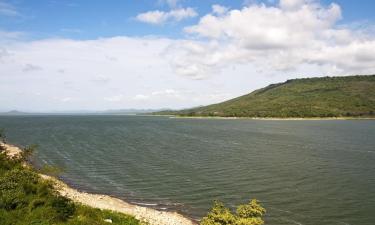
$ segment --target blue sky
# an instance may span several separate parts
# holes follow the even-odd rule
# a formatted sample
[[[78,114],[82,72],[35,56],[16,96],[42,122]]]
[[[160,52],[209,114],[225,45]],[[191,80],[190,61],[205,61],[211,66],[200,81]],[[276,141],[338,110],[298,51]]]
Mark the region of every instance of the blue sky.
[[[146,0],[139,0],[135,1],[127,0],[116,0],[106,1],[96,0],[92,1],[88,0],[75,1],[69,0],[42,0],[38,1],[20,0],[15,0],[11,1],[1,1],[11,4],[20,15],[16,16],[8,17],[3,16],[0,20],[0,28],[10,31],[20,31],[27,32],[30,38],[35,39],[57,37],[61,37],[77,39],[92,39],[102,37],[123,36],[121,35],[132,36],[158,35],[176,38],[183,36],[182,28],[195,23],[199,20],[199,16],[177,23],[171,23],[162,26],[158,26],[141,23],[134,18],[140,13],[152,10],[169,10],[170,6],[162,1]],[[339,24],[347,24],[355,22],[365,22],[374,23],[375,17],[374,11],[375,7],[375,2],[371,0],[351,1],[353,0],[325,0],[321,3],[327,5],[333,2],[339,4],[343,12],[343,17]],[[244,6],[247,2],[236,0],[223,0],[219,1],[209,0],[183,0],[175,7],[191,7],[195,9],[199,15],[204,15],[210,12],[212,4],[219,4],[234,9],[238,9]],[[256,1],[269,5],[276,5],[278,1]]]
[[[141,0],[135,1],[125,0],[99,1],[47,0],[43,1],[15,0],[0,0],[0,111],[14,110],[37,111],[80,110],[96,110],[134,108],[183,108],[214,103],[229,99],[276,82],[282,82],[288,79],[315,76],[342,76],[356,74],[375,74],[375,13],[375,2],[368,0],[357,1],[341,0],[245,0],[239,1],[221,0]]]

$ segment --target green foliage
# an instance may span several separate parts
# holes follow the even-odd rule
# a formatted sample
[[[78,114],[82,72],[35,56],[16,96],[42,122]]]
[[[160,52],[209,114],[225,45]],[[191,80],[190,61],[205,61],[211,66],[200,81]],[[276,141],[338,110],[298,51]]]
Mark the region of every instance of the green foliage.
[[[297,79],[278,84],[273,84],[243,96],[224,102],[207,106],[178,111],[167,111],[155,113],[160,114],[186,116],[211,116],[234,117],[278,117],[282,118],[295,117],[375,117],[375,75],[369,76],[355,76],[315,78]]]
[[[4,142],[5,143],[6,136],[5,135],[5,130],[1,128],[0,129],[0,142]]]
[[[236,216],[233,215],[229,209],[224,207],[223,203],[216,201],[215,201],[213,206],[211,210],[212,211],[207,214],[207,216],[203,218],[200,224],[203,225],[228,225],[235,224],[236,220],[237,220]]]
[[[242,218],[247,218],[262,217],[265,213],[266,212],[264,208],[260,206],[256,199],[252,199],[248,204],[238,206],[236,211],[238,216]]]
[[[45,225],[55,224],[56,225],[103,225],[108,224],[104,219],[111,219],[113,224],[130,225],[138,225],[139,221],[128,215],[95,209],[74,203],[68,199],[59,195],[54,189],[51,181],[42,180],[36,172],[30,168],[22,165],[24,162],[20,159],[11,159],[6,156],[4,152],[0,152],[0,225],[28,225],[32,224]],[[21,157],[24,159],[28,158],[35,149],[35,145],[25,149],[27,152]]]
[[[39,171],[43,174],[45,174],[51,176],[57,177],[59,175],[63,172],[63,169],[62,168],[50,165],[44,165]]]
[[[60,196],[56,196],[50,201],[50,205],[52,209],[53,209],[56,216],[54,219],[61,221],[65,221],[73,215],[75,211],[75,205],[68,199],[64,197]]]
[[[5,150],[5,146],[1,143],[6,143],[6,138],[4,129],[0,128],[0,153],[4,151]]]
[[[32,155],[36,150],[38,147],[38,145],[34,145],[36,144],[32,145],[26,147],[22,150],[20,159],[23,161],[28,160],[29,160]]]
[[[140,224],[138,220],[131,216],[106,210],[95,209],[85,206],[79,205],[76,210],[76,214],[80,216],[76,216],[69,221],[69,225],[102,225],[106,224],[106,225],[110,224],[108,222],[104,222],[105,219],[110,219],[112,222],[112,224],[123,225],[133,225]]]
[[[249,203],[244,205],[240,205],[237,207],[236,214],[233,214],[228,208],[224,207],[223,203],[215,201],[213,206],[211,210],[207,215],[207,216],[203,218],[200,224],[203,225],[260,225],[264,224],[262,217],[265,215],[266,211],[262,206],[260,206],[256,199],[252,199]]]

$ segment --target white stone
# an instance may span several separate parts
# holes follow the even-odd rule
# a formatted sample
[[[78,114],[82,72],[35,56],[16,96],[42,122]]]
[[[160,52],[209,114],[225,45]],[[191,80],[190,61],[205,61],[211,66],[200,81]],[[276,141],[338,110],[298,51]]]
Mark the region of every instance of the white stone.
[[[112,223],[112,219],[104,219],[105,222]]]

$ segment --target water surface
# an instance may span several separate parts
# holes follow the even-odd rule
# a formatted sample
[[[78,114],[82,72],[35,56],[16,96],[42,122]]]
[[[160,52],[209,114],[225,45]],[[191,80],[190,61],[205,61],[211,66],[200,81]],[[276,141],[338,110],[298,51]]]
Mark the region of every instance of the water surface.
[[[231,207],[244,202],[251,198],[258,198],[267,209],[266,225],[297,224],[320,225],[330,224],[375,225],[375,121],[275,121],[192,119],[171,119],[163,117],[117,116],[16,116],[14,117],[0,117],[0,127],[5,128],[10,142],[21,145],[38,144],[39,149],[35,157],[38,166],[47,163],[65,168],[62,178],[74,187],[87,191],[108,194],[139,204],[167,210],[176,210],[190,217],[197,219],[205,214],[214,199],[220,199]]]

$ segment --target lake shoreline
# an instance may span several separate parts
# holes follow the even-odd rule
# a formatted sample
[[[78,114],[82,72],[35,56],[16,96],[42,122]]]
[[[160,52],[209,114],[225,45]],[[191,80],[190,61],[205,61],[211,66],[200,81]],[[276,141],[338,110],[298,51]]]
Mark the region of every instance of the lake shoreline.
[[[253,120],[276,121],[317,121],[336,120],[375,120],[375,117],[305,117],[307,118],[301,117],[290,117],[286,118],[278,117],[231,117],[211,116],[186,116],[166,115],[152,115],[155,116],[162,116],[167,117],[171,119],[209,119],[230,120],[236,120],[240,119]]]
[[[70,186],[57,178],[39,173],[40,177],[46,180],[50,180],[55,183],[54,187],[58,192],[61,195],[70,199],[74,202],[85,205],[87,206],[104,210],[109,210],[130,215],[141,221],[151,225],[193,225],[198,223],[176,212],[166,211],[162,211],[147,207],[136,205],[108,195],[87,193],[70,187]],[[15,145],[0,142],[6,148],[5,152],[10,158],[17,157],[23,150]],[[30,166],[28,163],[26,166]]]

